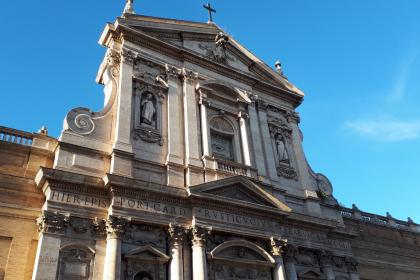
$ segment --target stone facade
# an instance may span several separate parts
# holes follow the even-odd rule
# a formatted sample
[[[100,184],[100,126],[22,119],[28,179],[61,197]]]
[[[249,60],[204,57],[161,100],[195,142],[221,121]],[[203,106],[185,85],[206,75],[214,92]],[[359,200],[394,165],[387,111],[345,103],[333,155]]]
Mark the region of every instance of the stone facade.
[[[300,117],[295,110],[303,100],[303,93],[285,78],[282,72],[272,70],[213,23],[200,23],[139,16],[130,12],[105,27],[99,42],[107,49],[96,81],[104,85],[105,106],[99,113],[81,107],[71,110],[65,118],[63,131],[57,140],[39,132],[31,134],[6,128],[0,128],[0,279],[57,279],[208,280],[233,279],[290,280],[322,279],[333,280],[420,279],[420,226],[411,221],[407,222],[340,207],[333,195],[333,189],[327,177],[313,171],[307,162],[302,147],[302,134],[299,128]]]

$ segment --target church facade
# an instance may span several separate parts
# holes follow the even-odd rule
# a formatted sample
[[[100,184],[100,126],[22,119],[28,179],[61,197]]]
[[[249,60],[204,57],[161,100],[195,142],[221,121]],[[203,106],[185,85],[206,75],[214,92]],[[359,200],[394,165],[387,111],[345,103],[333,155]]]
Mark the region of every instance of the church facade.
[[[303,137],[299,127],[300,118],[296,110],[305,95],[283,75],[280,64],[273,70],[213,23],[202,23],[135,15],[130,8],[112,24],[107,24],[100,38],[106,52],[97,76],[97,82],[104,85],[104,108],[98,113],[82,107],[73,109],[65,116],[63,130],[58,139],[49,137],[44,129],[35,134],[0,127],[0,279],[23,279],[46,280],[64,279],[145,280],[219,280],[223,279],[292,280],[324,279],[329,280],[420,280],[420,226],[412,221],[402,221],[361,211],[355,206],[351,209],[341,207],[333,195],[333,188],[327,177],[312,170],[307,161],[302,146]]]

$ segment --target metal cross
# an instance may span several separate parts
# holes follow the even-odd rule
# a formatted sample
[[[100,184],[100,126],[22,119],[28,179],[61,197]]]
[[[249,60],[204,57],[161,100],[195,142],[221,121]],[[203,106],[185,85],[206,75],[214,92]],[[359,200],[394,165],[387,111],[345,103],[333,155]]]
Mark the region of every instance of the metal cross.
[[[208,5],[203,5],[203,6],[207,11],[208,9],[209,17],[209,21],[212,22],[213,22],[212,15],[213,12],[216,13],[216,10],[212,8],[210,3],[206,4]]]

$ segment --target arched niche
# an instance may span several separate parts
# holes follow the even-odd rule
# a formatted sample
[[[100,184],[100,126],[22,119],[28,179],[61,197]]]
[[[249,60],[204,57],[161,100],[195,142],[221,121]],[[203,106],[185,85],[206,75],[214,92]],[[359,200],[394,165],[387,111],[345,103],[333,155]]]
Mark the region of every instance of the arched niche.
[[[151,143],[158,143],[159,145],[163,145],[162,138],[162,115],[164,95],[162,88],[138,82],[135,84],[134,101],[134,126],[135,138],[139,138],[143,141]]]
[[[170,258],[169,256],[162,252],[158,249],[150,245],[148,245],[139,247],[128,252],[124,255],[125,265],[125,271],[126,279],[135,280],[164,280],[166,274],[167,268],[167,264]]]
[[[93,273],[93,268],[95,252],[92,248],[82,244],[68,244],[60,248],[59,257],[58,280],[72,279],[76,279],[83,280],[92,279]]]
[[[226,241],[215,248],[209,253],[210,271],[210,280],[235,279],[245,279],[268,280],[272,280],[272,268],[276,262],[271,255],[259,246],[251,242],[240,239],[238,240]]]

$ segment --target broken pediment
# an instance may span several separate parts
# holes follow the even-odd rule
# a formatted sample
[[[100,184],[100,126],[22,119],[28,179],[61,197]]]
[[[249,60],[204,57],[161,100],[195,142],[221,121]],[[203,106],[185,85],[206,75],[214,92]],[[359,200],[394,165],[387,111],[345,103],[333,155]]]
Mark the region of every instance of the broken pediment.
[[[291,209],[285,204],[267,192],[262,188],[248,179],[241,176],[237,176],[224,179],[190,187],[190,191],[192,196],[219,200],[237,202],[250,205],[251,206],[261,206],[273,208],[286,212],[291,212]]]

